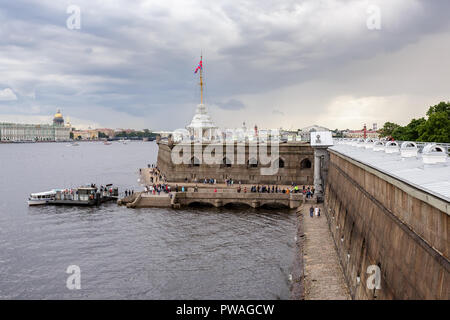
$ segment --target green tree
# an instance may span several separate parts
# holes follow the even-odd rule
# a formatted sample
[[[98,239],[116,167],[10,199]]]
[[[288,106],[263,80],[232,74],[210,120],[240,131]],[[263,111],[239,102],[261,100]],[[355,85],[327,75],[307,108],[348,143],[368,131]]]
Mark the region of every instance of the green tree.
[[[427,121],[423,118],[418,118],[420,119],[412,119],[410,123],[406,126],[402,127],[401,126],[397,128],[393,131],[392,136],[395,140],[408,141],[418,141],[419,135],[419,127],[425,123]]]
[[[386,122],[382,128],[378,131],[381,137],[385,137],[392,136],[393,132],[401,126],[395,123],[390,122]]]
[[[381,137],[391,137],[396,140],[433,142],[448,143],[450,142],[450,102],[440,102],[439,104],[429,107],[429,108],[426,114],[429,118],[412,119],[408,125],[403,126],[390,122],[386,122],[383,127],[379,131]]]
[[[98,137],[101,138],[108,138],[110,137],[103,132],[99,131],[98,133]]]
[[[419,138],[416,140],[421,141],[448,143],[450,142],[450,102],[440,102],[438,105],[432,106],[429,109],[427,113],[428,119],[418,127]]]
[[[431,116],[432,114],[440,112],[445,112],[449,117],[450,115],[450,102],[440,102],[440,103],[434,106],[431,106],[427,112],[427,116]]]

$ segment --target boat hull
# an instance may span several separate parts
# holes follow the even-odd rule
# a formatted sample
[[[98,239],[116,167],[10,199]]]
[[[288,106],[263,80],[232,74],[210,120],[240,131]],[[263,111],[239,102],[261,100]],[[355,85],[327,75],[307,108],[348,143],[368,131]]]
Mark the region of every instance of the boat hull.
[[[27,201],[29,206],[45,205],[46,205],[48,201],[46,200],[29,200]]]

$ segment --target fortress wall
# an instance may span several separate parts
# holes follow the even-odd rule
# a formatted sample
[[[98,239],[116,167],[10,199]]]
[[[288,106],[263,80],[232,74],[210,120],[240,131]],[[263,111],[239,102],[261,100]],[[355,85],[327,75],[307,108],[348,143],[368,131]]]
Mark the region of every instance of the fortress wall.
[[[325,212],[352,297],[358,299],[450,299],[449,233],[450,225],[448,202],[435,197],[355,161],[330,149],[330,164],[325,196]],[[368,276],[367,269],[370,265],[378,265],[381,271],[381,289],[370,289],[367,285]]]
[[[313,185],[314,153],[309,144],[280,144],[279,149],[279,156],[284,160],[285,168],[279,168],[277,173],[272,175],[267,175],[261,174],[261,165],[255,168],[247,165],[249,158],[249,149],[248,144],[242,149],[235,145],[234,150],[235,161],[230,168],[220,164],[210,164],[202,163],[198,166],[194,166],[190,164],[173,164],[171,158],[171,150],[167,143],[159,142],[158,161],[157,165],[166,176],[169,181],[184,181],[186,177],[190,182],[197,178],[200,181],[206,178],[214,178],[221,183],[228,177],[234,178],[233,180],[251,184],[276,184],[280,185],[285,184],[289,185],[293,182],[300,185]],[[311,168],[301,168],[301,162],[307,158],[311,164]],[[236,164],[239,152],[239,156],[246,160],[244,164]],[[225,147],[223,147],[223,157],[225,157]],[[203,151],[207,146],[207,143],[202,147]]]

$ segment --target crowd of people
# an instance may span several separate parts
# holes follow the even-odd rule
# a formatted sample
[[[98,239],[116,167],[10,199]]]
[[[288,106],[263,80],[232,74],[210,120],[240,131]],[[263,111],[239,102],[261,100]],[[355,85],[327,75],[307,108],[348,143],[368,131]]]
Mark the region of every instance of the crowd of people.
[[[145,187],[145,192],[148,192],[154,195],[158,194],[159,196],[161,193],[165,193],[167,194],[171,192],[171,186],[168,184],[162,183],[164,184],[159,183],[158,184],[154,184]]]
[[[257,193],[285,193],[289,194],[290,193],[301,193],[307,196],[305,197],[308,198],[312,198],[314,194],[315,190],[313,186],[312,188],[303,186],[301,190],[298,186],[299,185],[293,185],[291,188],[287,187],[278,187],[278,185],[267,186],[265,185],[259,186],[261,185],[254,185],[250,187],[250,192]]]
[[[150,175],[150,183],[153,184],[166,183],[167,181],[165,176],[155,164],[148,164],[148,167]]]

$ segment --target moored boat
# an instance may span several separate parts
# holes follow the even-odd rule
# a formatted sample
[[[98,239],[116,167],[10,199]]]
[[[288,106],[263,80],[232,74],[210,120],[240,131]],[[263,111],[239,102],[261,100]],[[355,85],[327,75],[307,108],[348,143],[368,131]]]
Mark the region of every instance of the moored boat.
[[[100,205],[101,203],[118,199],[118,188],[113,188],[111,183],[98,189],[95,185],[86,186],[70,189],[55,189],[51,191],[31,194],[27,204],[31,205],[60,205],[83,206],[89,206]]]
[[[27,201],[29,206],[40,205],[44,205],[48,203],[49,201],[53,201],[55,199],[57,190],[52,190],[50,191],[43,192],[37,193],[32,193]]]

